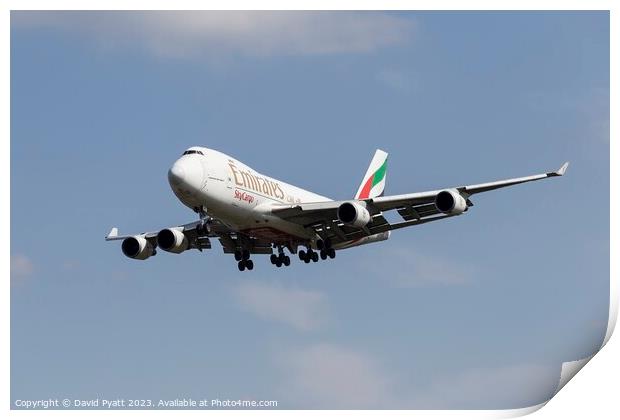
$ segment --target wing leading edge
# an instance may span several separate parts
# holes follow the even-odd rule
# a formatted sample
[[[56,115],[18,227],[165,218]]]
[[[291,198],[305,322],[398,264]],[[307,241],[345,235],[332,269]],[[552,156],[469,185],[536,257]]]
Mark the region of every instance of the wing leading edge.
[[[211,238],[217,238],[222,246],[224,253],[231,254],[241,247],[248,250],[254,254],[271,254],[272,250],[271,243],[249,235],[231,229],[226,225],[217,219],[210,219],[208,232],[201,228],[201,222],[196,221],[166,229],[178,230],[184,234],[188,241],[188,245],[187,249],[196,249],[201,250],[212,249]],[[137,237],[141,237],[145,239],[155,248],[159,247],[157,239],[159,231],[144,232],[130,235],[119,235],[118,228],[113,227],[105,238],[106,241],[124,240],[128,238]]]
[[[277,206],[272,209],[272,213],[283,219],[314,229],[320,234],[342,241],[358,239],[365,236],[451,217],[459,214],[443,214],[435,207],[435,199],[441,191],[450,190],[456,190],[467,202],[468,207],[474,205],[468,198],[475,194],[519,184],[564,175],[570,162],[566,162],[558,170],[539,174],[490,182],[416,193],[378,197],[358,201],[363,203],[372,216],[370,223],[362,229],[342,224],[337,218],[337,211],[340,205],[351,200],[304,203],[293,205]],[[403,219],[402,222],[389,224],[381,212],[397,210]]]

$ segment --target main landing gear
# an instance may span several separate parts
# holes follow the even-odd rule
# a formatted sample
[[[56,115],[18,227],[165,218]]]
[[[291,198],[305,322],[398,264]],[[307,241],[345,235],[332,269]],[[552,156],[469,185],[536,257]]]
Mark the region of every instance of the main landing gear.
[[[336,251],[332,248],[328,248],[330,249],[324,249],[320,250],[320,258],[323,260],[327,259],[328,257],[332,259],[334,259],[336,255],[335,252]]]
[[[330,259],[334,259],[336,255],[334,248],[332,246],[330,238],[324,240],[320,239],[316,243],[317,247],[320,251],[319,253],[321,260],[325,260],[329,257]],[[314,259],[312,260],[317,262]]]
[[[291,262],[290,257],[284,254],[284,253],[281,248],[277,256],[275,254],[271,254],[270,259],[271,263],[279,268],[283,265],[285,266],[289,266]]]
[[[307,251],[301,250],[300,250],[298,255],[299,255],[300,260],[306,263],[307,263],[311,262],[309,261],[318,262],[319,256],[319,254],[311,249],[309,247]]]
[[[236,250],[234,254],[235,260],[238,261],[238,267],[239,271],[243,271],[247,268],[249,270],[253,270],[254,266],[253,262],[250,258],[250,252],[245,249],[243,250]]]
[[[319,253],[313,250],[309,247],[306,251],[302,250],[299,251],[299,257],[302,262],[309,263],[310,261],[317,262],[319,261],[319,255],[322,260],[326,260],[328,257],[332,259],[335,258],[336,254],[334,248],[332,248],[331,241],[328,239],[324,241],[319,239],[316,244],[320,251]]]
[[[325,240],[320,239],[316,241],[316,246],[320,252],[314,251],[310,245],[308,245],[306,250],[300,250],[298,254],[300,260],[306,263],[313,262],[318,262],[319,258],[323,260],[335,258],[336,254],[329,239]],[[238,271],[253,270],[254,266],[249,250],[241,248],[234,251],[234,255],[235,259],[238,263]],[[291,264],[291,257],[284,254],[284,248],[281,244],[277,246],[278,252],[270,255],[270,262],[277,267],[288,266]]]
[[[313,250],[309,246],[306,251],[302,250],[299,251],[299,257],[302,262],[309,263],[310,261],[317,262],[319,261],[319,255],[322,260],[326,260],[328,257],[334,259],[336,255],[334,248],[332,246],[330,239],[318,239],[316,242],[316,247],[320,250],[319,253]]]

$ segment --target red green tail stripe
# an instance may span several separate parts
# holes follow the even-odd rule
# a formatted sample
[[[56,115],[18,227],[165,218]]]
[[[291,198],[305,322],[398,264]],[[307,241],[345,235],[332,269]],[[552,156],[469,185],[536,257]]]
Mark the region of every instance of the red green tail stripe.
[[[358,198],[359,199],[364,199],[368,198],[371,190],[374,186],[381,182],[384,178],[386,173],[387,163],[387,158],[380,168],[379,168],[368,178],[363,187]]]

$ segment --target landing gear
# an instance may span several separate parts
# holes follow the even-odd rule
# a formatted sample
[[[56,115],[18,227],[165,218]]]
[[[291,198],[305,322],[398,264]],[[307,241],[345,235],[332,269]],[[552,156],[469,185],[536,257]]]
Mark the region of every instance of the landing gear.
[[[200,220],[196,226],[196,233],[200,236],[205,235],[209,235],[211,231],[211,227],[212,219],[207,213],[206,207],[203,206],[194,208],[194,211],[199,214]]]
[[[328,238],[324,240],[322,239],[317,239],[316,242],[316,248],[320,250],[326,250],[331,248],[332,246],[331,240]]]
[[[333,249],[331,241],[329,238],[324,240],[319,238],[316,242],[316,247],[320,250],[319,254],[321,259],[325,260],[329,257],[330,259],[334,259],[336,255],[334,248]],[[312,251],[311,258],[315,262],[319,260],[312,258],[312,255],[317,253]]]
[[[307,251],[301,250],[299,252],[299,258],[306,263],[307,263],[311,262],[309,261],[318,262],[319,257],[319,254],[311,249],[310,247]]]
[[[239,271],[243,271],[246,269],[250,271],[254,269],[254,264],[250,257],[250,252],[247,250],[236,250],[234,254],[235,260],[238,261],[238,267]]]
[[[247,267],[247,270],[253,270],[254,266],[254,264],[252,260],[250,259],[246,260],[240,260],[238,263],[238,267],[239,271],[244,271]]]
[[[280,246],[278,255],[274,254],[270,255],[270,260],[272,264],[278,266],[276,267],[281,267],[282,265],[287,266],[289,266],[291,261],[289,256],[285,255],[283,250]]]

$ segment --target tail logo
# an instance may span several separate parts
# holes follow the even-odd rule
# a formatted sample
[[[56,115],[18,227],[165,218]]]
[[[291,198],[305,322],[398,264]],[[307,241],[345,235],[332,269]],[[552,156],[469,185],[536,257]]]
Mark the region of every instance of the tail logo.
[[[385,178],[387,166],[387,156],[382,165],[372,174],[368,177],[363,186],[359,194],[358,199],[365,199],[369,198],[371,192],[375,187],[379,186],[380,191],[376,191],[375,197],[382,196],[384,191],[385,185]]]

